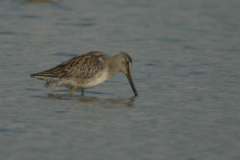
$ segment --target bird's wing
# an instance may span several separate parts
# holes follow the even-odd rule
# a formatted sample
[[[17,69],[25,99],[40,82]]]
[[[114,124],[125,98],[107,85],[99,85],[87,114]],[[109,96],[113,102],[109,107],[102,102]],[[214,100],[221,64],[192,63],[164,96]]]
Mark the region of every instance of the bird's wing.
[[[55,67],[51,69],[31,75],[31,77],[36,77],[36,78],[48,81],[54,81],[62,79],[73,78],[90,78],[97,74],[103,67],[103,63],[98,59],[104,56],[103,55],[97,53],[95,54],[91,52],[86,54],[78,56],[66,61]]]

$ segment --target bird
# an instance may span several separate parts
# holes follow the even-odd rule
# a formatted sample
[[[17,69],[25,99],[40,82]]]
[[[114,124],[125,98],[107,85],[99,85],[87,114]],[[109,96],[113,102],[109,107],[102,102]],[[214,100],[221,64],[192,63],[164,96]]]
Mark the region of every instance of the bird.
[[[75,90],[78,89],[82,90],[81,94],[83,97],[85,89],[92,88],[98,85],[111,78],[119,72],[125,73],[136,98],[138,94],[133,82],[131,75],[132,58],[126,53],[122,52],[110,58],[106,53],[99,51],[92,51],[75,57],[74,57],[50,69],[30,75],[32,77],[42,80],[46,81],[44,87],[53,89],[59,87],[64,86],[71,89],[69,95],[72,95]]]

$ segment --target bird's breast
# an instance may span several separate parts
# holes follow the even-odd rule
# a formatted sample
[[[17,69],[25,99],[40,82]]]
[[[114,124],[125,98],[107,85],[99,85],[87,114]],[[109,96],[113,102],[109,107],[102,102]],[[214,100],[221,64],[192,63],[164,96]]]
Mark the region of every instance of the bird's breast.
[[[103,72],[101,73],[100,73],[93,77],[86,80],[81,87],[84,88],[91,88],[96,86],[102,83],[106,80],[108,79],[108,74],[107,72]]]

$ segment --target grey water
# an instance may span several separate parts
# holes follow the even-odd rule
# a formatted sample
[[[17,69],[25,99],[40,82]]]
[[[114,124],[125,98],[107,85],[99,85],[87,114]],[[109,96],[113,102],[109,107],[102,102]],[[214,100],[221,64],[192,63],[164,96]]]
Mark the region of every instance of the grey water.
[[[0,159],[23,160],[38,160],[42,159],[61,160],[72,159],[95,160],[211,160],[240,160],[240,29],[240,0],[223,0],[213,1],[197,0],[193,1],[187,0],[124,0],[120,1],[104,0],[39,1],[3,0],[0,4]],[[44,82],[31,78],[30,74],[45,70],[55,66],[77,55],[83,54],[95,50],[99,50],[113,56],[122,51],[127,53],[133,58],[132,75],[139,97],[135,98],[125,74],[119,73],[113,78],[94,88],[86,90],[84,97],[80,97],[82,91],[75,91],[73,96],[64,95],[71,91],[65,87],[54,90],[43,90]]]

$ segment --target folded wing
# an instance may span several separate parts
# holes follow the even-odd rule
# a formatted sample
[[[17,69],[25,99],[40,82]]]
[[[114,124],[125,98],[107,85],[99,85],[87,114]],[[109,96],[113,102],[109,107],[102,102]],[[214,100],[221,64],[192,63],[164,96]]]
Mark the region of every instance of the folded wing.
[[[103,69],[103,65],[101,61],[99,59],[104,55],[98,54],[94,54],[91,52],[86,54],[75,57],[69,60],[64,62],[57,66],[51,69],[31,75],[31,77],[35,77],[41,80],[49,81],[50,82],[55,82],[64,79],[73,79],[86,78],[90,78],[94,76],[100,71]]]

